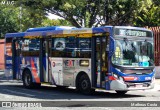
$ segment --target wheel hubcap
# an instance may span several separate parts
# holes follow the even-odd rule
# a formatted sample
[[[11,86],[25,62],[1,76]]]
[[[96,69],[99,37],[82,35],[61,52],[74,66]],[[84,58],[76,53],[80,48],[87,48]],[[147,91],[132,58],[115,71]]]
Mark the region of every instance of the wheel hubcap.
[[[83,80],[81,84],[82,89],[87,89],[88,85],[87,81],[85,80]]]
[[[26,86],[29,86],[30,84],[31,79],[29,74],[28,73],[25,77],[25,82]]]

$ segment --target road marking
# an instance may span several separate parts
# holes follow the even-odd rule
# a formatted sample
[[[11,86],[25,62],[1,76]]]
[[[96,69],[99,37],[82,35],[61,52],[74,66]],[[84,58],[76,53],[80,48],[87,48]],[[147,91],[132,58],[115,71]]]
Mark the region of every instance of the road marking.
[[[51,95],[55,96],[56,95],[61,95],[59,94],[47,93],[44,91],[39,91],[26,89],[20,89],[22,90],[26,90],[24,91],[29,90],[27,91],[32,92],[42,94]],[[47,90],[47,92],[48,92],[48,91]]]
[[[36,95],[33,95],[25,93],[15,91],[7,89],[2,89],[5,91],[12,93],[24,95],[33,97],[34,96]]]
[[[35,94],[36,92],[36,95],[40,94],[41,95],[45,95],[56,96],[61,94],[46,93],[45,91],[39,91],[28,89],[21,88],[17,88],[17,90],[22,90],[27,92],[31,92]],[[8,88],[7,90],[9,90]],[[22,93],[21,91],[20,93]],[[16,91],[15,90],[15,92],[16,92]],[[34,94],[34,96],[35,96],[35,95]]]
[[[160,91],[160,85],[155,85],[153,89],[143,90],[146,91]]]

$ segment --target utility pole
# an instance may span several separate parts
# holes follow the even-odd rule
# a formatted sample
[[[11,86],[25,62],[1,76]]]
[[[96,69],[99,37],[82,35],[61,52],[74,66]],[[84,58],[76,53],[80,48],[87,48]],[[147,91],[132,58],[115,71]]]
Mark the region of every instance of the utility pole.
[[[20,2],[20,8],[19,6],[20,11],[19,14],[20,24],[19,28],[20,26],[20,32],[22,32],[22,4]]]

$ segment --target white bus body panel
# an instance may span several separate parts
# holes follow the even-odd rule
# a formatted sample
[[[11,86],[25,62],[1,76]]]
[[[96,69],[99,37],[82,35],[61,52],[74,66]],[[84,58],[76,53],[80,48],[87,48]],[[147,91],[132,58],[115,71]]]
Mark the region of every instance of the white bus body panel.
[[[77,75],[81,72],[85,72],[91,80],[91,59],[87,58],[56,58],[50,57],[49,60],[50,58],[51,70],[51,74],[52,80],[53,78],[56,85],[66,86],[70,86],[75,87],[75,83]],[[80,60],[89,60],[89,66],[80,66]]]
[[[56,84],[59,85],[63,85],[63,59],[61,58],[50,58],[51,70],[51,76]]]

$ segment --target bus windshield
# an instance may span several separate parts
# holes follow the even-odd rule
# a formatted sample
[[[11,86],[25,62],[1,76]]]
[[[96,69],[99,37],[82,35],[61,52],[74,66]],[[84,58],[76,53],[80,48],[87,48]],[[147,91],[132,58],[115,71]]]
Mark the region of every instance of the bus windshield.
[[[122,38],[124,39],[115,40],[115,51],[112,57],[112,62],[113,64],[118,66],[133,67],[146,67],[153,66],[154,64],[154,62],[153,43],[146,40],[129,40],[126,38]]]

